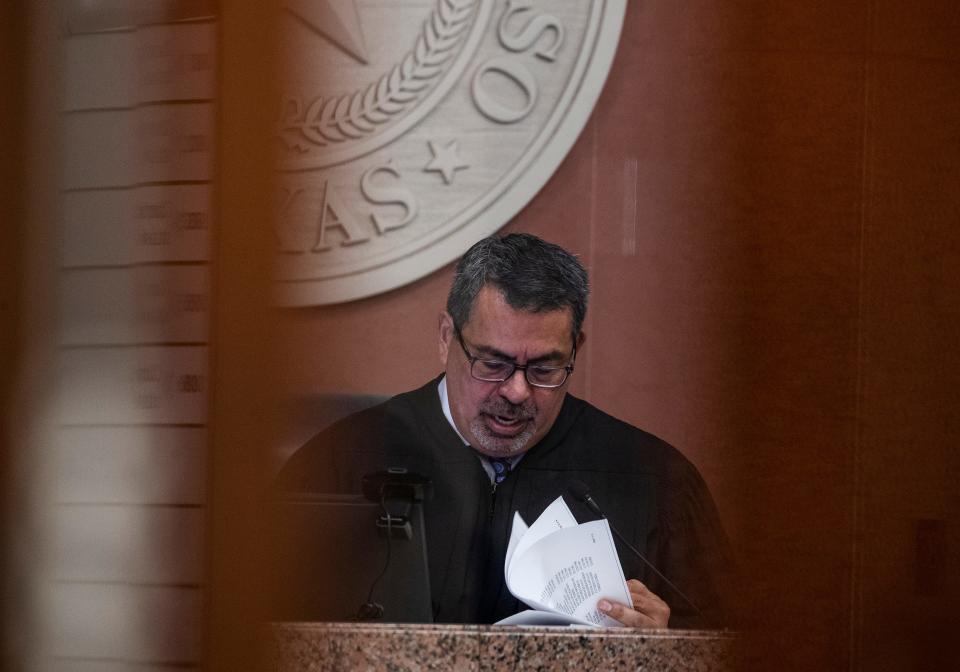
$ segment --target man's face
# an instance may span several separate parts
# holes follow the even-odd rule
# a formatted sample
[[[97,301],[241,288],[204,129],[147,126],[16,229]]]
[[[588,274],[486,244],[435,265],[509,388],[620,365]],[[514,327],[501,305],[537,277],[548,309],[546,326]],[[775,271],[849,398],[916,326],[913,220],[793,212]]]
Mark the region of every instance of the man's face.
[[[561,387],[549,389],[533,387],[527,381],[523,371],[517,370],[507,381],[486,383],[471,376],[471,362],[456,336],[452,319],[445,311],[440,317],[440,358],[445,367],[449,401],[453,418],[460,432],[477,451],[490,456],[501,457],[520,454],[533,447],[548,431],[555,421],[561,407],[569,379]],[[481,359],[497,359],[521,365],[565,366],[569,363],[574,350],[571,340],[572,314],[570,308],[539,313],[517,310],[509,306],[500,291],[486,286],[477,296],[468,321],[462,328],[461,334],[467,353]]]

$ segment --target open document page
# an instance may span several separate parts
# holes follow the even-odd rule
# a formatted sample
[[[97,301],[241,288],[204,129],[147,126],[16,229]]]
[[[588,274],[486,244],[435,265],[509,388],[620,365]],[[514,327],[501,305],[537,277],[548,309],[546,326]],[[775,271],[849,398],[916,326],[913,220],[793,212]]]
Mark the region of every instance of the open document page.
[[[631,601],[608,522],[600,520],[578,525],[561,496],[551,504],[529,528],[516,513],[504,565],[507,585],[513,595],[535,610],[520,613],[503,620],[500,624],[574,624],[598,626],[618,626],[622,624],[598,612],[595,605],[602,597],[629,605]]]

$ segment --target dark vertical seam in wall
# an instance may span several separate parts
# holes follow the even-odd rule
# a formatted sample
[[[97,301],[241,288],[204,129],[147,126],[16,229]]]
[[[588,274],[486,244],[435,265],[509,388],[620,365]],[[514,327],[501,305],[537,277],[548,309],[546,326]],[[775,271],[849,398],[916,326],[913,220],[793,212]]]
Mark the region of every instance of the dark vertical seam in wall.
[[[863,484],[862,445],[863,409],[867,383],[864,378],[865,349],[864,308],[868,289],[867,234],[869,221],[873,174],[872,160],[873,154],[871,127],[872,101],[874,70],[874,55],[876,11],[875,0],[867,0],[866,30],[862,74],[861,175],[859,224],[859,246],[857,264],[858,282],[856,332],[856,375],[852,468],[852,498],[850,601],[848,667],[851,672],[859,672],[862,668],[863,588],[862,584],[863,562]]]
[[[598,139],[599,128],[598,117],[598,109],[590,118],[591,165],[590,180],[588,236],[587,266],[591,279],[591,287],[595,286],[597,273],[595,247],[595,237],[597,178]],[[584,394],[586,399],[592,399],[592,384],[593,356],[588,356],[584,374],[585,381]],[[592,355],[594,351],[593,344],[596,338],[589,338],[586,342],[586,355]],[[593,317],[594,311],[588,310],[587,324],[591,326],[590,332],[594,323]]]
[[[214,381],[218,379],[218,370],[215,359],[216,337],[222,327],[219,314],[213,307],[221,289],[218,252],[221,248],[221,236],[219,210],[222,183],[220,173],[223,110],[220,104],[221,74],[223,70],[223,56],[218,2],[215,7],[213,38],[213,130],[209,177],[207,259],[208,302],[207,319],[207,350],[206,373],[208,382],[206,396],[208,424],[203,441],[205,474],[203,506],[205,514],[203,556],[203,588],[200,592],[201,616],[202,620],[199,650],[204,670],[208,668],[213,657],[212,630],[215,613],[211,588],[215,569],[215,560],[212,539],[213,501],[216,484],[214,470],[216,466],[214,436],[214,429],[210,422],[217,401]]]

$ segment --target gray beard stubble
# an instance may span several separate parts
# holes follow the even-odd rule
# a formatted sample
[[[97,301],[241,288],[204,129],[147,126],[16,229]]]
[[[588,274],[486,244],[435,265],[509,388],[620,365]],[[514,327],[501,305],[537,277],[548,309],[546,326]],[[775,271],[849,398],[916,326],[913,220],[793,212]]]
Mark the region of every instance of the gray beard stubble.
[[[514,455],[524,451],[536,431],[535,419],[536,415],[536,406],[506,406],[500,403],[493,403],[480,408],[481,414],[471,421],[471,430],[482,448],[489,453],[504,455]],[[483,419],[483,414],[522,418],[528,422],[523,430],[517,435],[509,439],[493,434],[487,426]]]

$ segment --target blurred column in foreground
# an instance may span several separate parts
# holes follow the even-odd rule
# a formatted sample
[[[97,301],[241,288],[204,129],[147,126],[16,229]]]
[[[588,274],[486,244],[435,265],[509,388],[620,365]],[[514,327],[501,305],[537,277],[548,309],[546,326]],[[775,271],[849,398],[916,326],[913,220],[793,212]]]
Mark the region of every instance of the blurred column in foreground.
[[[36,333],[36,321],[26,324],[34,355],[25,359],[24,370],[38,363],[50,372],[24,409],[31,433],[23,445],[28,509],[22,524],[36,545],[25,613],[31,614],[21,654],[25,669],[64,671],[194,669],[202,662],[208,370],[209,261],[212,220],[211,187],[214,143],[215,31],[213,2],[157,2],[145,7],[128,3],[72,1],[34,11],[30,33],[48,36],[47,71],[37,71],[53,94],[46,100],[56,108],[49,128],[31,128],[30,151],[43,133],[56,139],[49,238],[29,252],[30,272],[52,282],[46,291],[30,286],[27,301],[42,303],[49,331]]]
[[[216,340],[211,359],[214,392],[210,409],[211,451],[208,501],[210,577],[207,611],[207,669],[213,672],[236,672],[258,668],[264,629],[266,588],[262,572],[271,551],[263,521],[264,496],[271,477],[269,451],[273,445],[274,411],[278,388],[272,351],[277,317],[270,307],[275,236],[273,229],[275,126],[278,114],[274,84],[274,27],[277,3],[272,0],[223,3],[218,12],[219,77],[218,92],[218,136],[216,213],[221,224],[215,245],[215,299],[212,315]]]

